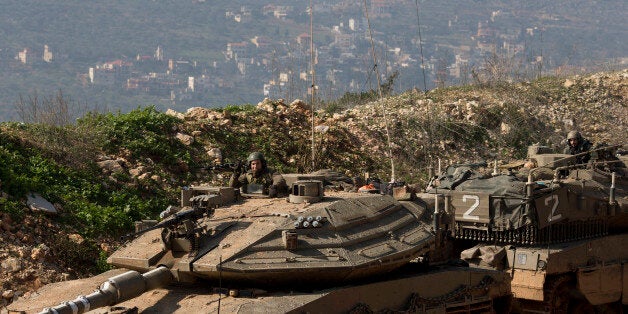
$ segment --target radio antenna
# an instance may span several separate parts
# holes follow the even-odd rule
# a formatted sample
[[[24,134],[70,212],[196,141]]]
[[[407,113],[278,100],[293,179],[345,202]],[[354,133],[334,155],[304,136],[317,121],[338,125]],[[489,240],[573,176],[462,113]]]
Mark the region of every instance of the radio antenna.
[[[388,123],[388,118],[386,109],[384,106],[380,77],[379,71],[377,65],[377,58],[375,50],[374,43],[370,21],[369,17],[367,4],[366,0],[364,0],[365,18],[366,16],[369,31],[371,47],[371,52],[374,64],[374,69],[376,73],[379,100],[382,104],[382,111],[384,119],[385,125],[385,131],[387,139],[388,149],[388,154],[390,159],[391,169],[391,178],[390,182],[395,182],[395,169],[393,157],[392,152],[392,148]]]
[[[314,67],[315,57],[313,39],[313,9],[312,0],[310,0],[310,60],[311,86],[311,164],[312,170],[310,171],[315,171],[315,129],[314,125],[315,101],[315,93],[316,89],[315,78],[315,69]]]

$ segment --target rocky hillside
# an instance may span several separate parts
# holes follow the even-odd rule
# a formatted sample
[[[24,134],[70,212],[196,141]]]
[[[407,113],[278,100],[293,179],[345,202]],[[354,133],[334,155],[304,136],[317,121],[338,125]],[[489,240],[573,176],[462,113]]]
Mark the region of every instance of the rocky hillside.
[[[303,101],[265,100],[256,105],[229,106],[220,109],[192,108],[184,113],[172,111],[161,113],[149,107],[126,114],[89,114],[70,126],[6,123],[0,126],[0,305],[51,282],[85,276],[107,269],[103,259],[118,245],[117,236],[131,230],[133,220],[153,218],[169,204],[176,204],[180,186],[203,183],[224,184],[228,174],[208,170],[208,166],[245,159],[250,151],[263,151],[271,166],[285,173],[329,169],[350,175],[368,174],[390,181],[394,164],[395,179],[419,185],[424,184],[428,166],[435,166],[439,160],[444,164],[496,159],[505,161],[524,158],[527,144],[540,143],[562,150],[565,133],[576,128],[594,143],[625,144],[628,126],[628,69],[620,72],[602,73],[566,78],[549,77],[526,83],[455,87],[425,92],[411,91],[372,102],[348,101],[317,105],[312,116],[311,107]],[[35,193],[51,203],[53,213],[42,212],[26,200]]]

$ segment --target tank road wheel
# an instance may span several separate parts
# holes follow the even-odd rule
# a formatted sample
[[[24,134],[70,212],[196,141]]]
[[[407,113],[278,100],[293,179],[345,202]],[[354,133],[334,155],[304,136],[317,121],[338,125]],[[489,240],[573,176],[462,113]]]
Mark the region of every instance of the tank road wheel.
[[[570,276],[560,276],[551,281],[546,288],[546,302],[547,310],[551,313],[558,314],[569,313],[570,291],[576,289]]]
[[[564,313],[595,313],[594,308],[578,290],[573,277],[566,275],[557,277],[550,282],[546,290],[547,310],[551,313],[561,314]]]
[[[597,311],[596,311],[594,306],[590,304],[587,300],[583,298],[583,299],[574,300],[570,305],[569,309],[569,313],[580,314],[597,313],[601,313]]]

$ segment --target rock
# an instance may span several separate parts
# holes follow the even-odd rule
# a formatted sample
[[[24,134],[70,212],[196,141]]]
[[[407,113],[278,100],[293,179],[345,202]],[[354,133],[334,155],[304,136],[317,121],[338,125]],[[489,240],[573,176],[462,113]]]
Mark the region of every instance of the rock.
[[[147,167],[143,166],[137,166],[139,167],[135,168],[129,170],[129,174],[133,177],[137,177],[143,173],[147,171]]]
[[[208,109],[200,107],[194,107],[188,109],[185,115],[185,120],[192,121],[196,120],[196,121],[209,118],[208,117],[210,112]]]
[[[30,255],[31,251],[32,250],[28,247],[22,247],[18,248],[18,254],[20,257],[21,258],[25,258]]]
[[[98,166],[106,173],[122,173],[124,170],[120,163],[116,160],[106,160],[98,162],[97,161]]]
[[[69,236],[68,234],[68,239],[73,242],[80,245],[81,244],[84,242],[84,238],[79,234],[70,234]]]
[[[37,193],[29,193],[27,196],[27,205],[31,210],[36,211],[43,212],[51,214],[57,214],[57,211],[53,204],[49,202]]]
[[[10,300],[14,297],[15,293],[13,290],[7,290],[2,293],[2,298],[5,299]]]
[[[12,257],[6,259],[0,263],[1,268],[6,272],[16,272],[21,270],[22,268],[22,260],[18,258]]]
[[[185,145],[187,146],[191,145],[194,141],[194,137],[191,136],[183,133],[177,133],[175,137]]]
[[[223,157],[222,152],[220,148],[209,147],[205,147],[207,154],[215,163],[221,163]]]
[[[260,111],[261,110],[271,113],[275,111],[275,106],[273,102],[273,101],[268,98],[265,98],[262,102],[258,103],[257,107]]]
[[[220,126],[223,127],[231,127],[233,125],[233,121],[230,119],[224,119],[220,122]]]
[[[171,116],[178,118],[182,120],[185,118],[184,114],[178,112],[172,109],[167,109],[167,112],[166,110],[165,114]]]
[[[291,108],[289,109],[300,111],[305,111],[310,110],[310,106],[307,105],[303,100],[299,99],[295,99],[294,101],[290,103],[289,107]]]
[[[567,128],[573,128],[575,124],[575,123],[574,119],[563,119],[563,125]]]
[[[36,261],[44,258],[47,256],[50,250],[45,244],[42,244],[32,249],[31,254],[31,259]]]
[[[329,130],[329,126],[323,125],[319,125],[315,127],[315,131],[321,133],[325,133]]]
[[[41,278],[38,277],[34,279],[33,284],[33,288],[36,290],[43,286],[43,284]]]
[[[33,243],[33,236],[30,234],[25,234],[24,236],[20,238],[20,242],[21,241],[24,243],[29,244]]]
[[[512,127],[508,124],[504,122],[502,122],[500,128],[501,133],[502,135],[507,134],[511,131]]]
[[[576,84],[575,83],[574,81],[570,79],[566,79],[563,85],[566,88],[568,88]]]
[[[110,244],[104,242],[100,244],[100,246],[101,250],[108,254],[112,251],[112,248]]]

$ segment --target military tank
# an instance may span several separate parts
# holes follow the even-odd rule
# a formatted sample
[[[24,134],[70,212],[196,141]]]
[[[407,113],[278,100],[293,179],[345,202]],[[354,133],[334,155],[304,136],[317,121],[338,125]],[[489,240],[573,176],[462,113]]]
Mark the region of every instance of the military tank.
[[[624,160],[616,157],[603,159],[594,158],[586,165],[569,163],[577,156],[548,153],[546,147],[530,146],[527,162],[513,163],[493,167],[492,173],[486,163],[455,165],[449,167],[429,184],[426,194],[419,195],[424,198],[438,198],[444,215],[452,220],[449,226],[451,234],[458,239],[507,244],[528,245],[558,243],[602,236],[612,233],[625,233],[628,228],[628,179]],[[607,153],[618,147],[602,147],[592,152],[600,156],[615,156]]]
[[[546,147],[535,145],[528,148],[528,160],[499,165],[496,161],[491,168],[487,163],[469,164],[450,166],[430,183],[425,194],[419,195],[422,199],[433,199],[436,216],[441,216],[441,229],[452,237],[473,247],[462,252],[461,257],[473,265],[510,271],[512,277],[511,288],[517,299],[524,303],[523,310],[552,313],[572,312],[577,309],[612,304],[616,308],[628,302],[627,292],[620,283],[628,278],[628,273],[622,265],[628,258],[628,174],[625,156],[617,153],[620,146],[603,146],[584,153],[592,156],[587,164],[577,164],[578,155],[554,154]]]
[[[136,233],[127,236],[128,241],[107,259],[110,264],[130,271],[110,277],[94,292],[43,310],[41,313],[80,313],[133,300],[147,291],[174,284],[188,284],[213,287],[213,294],[219,301],[203,311],[282,312],[366,312],[376,310],[404,310],[413,309],[455,311],[472,307],[490,312],[494,308],[493,299],[509,295],[508,278],[502,272],[458,266],[442,266],[426,271],[427,260],[447,259],[452,256],[452,250],[446,250],[448,240],[435,232],[431,208],[405,187],[397,189],[395,196],[369,193],[323,191],[323,177],[311,175],[291,174],[284,176],[291,190],[287,198],[269,198],[259,194],[226,187],[200,186],[182,190],[181,205],[162,212],[163,220],[138,222]],[[12,304],[12,308],[23,310],[23,305]]]

